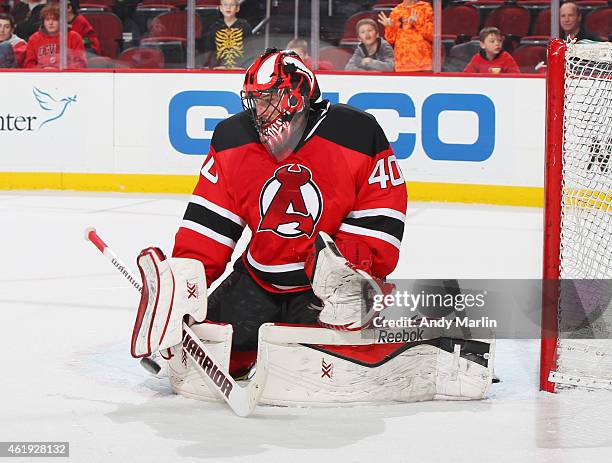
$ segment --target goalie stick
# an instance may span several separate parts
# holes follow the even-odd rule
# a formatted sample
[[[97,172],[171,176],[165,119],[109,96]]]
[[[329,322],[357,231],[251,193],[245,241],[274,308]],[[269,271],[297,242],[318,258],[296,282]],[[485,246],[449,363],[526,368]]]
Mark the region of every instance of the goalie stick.
[[[243,417],[250,416],[258,402],[263,390],[262,371],[258,369],[255,375],[246,387],[241,387],[211,354],[206,346],[187,324],[183,322],[184,334],[183,338],[182,349],[199,370],[208,387],[217,392],[237,415]],[[90,227],[85,230],[85,238],[95,246],[132,285],[136,289],[141,293],[142,287],[131,271],[99,236],[94,228]],[[152,369],[159,371],[160,366],[148,357],[141,359],[141,364],[148,370]]]

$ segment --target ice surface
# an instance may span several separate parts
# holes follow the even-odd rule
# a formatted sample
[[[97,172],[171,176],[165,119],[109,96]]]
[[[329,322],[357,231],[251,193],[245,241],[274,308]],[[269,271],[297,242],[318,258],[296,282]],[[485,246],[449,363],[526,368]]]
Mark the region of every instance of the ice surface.
[[[486,401],[474,402],[434,402],[332,410],[259,407],[250,419],[238,419],[225,405],[200,402],[173,395],[166,381],[149,376],[129,355],[129,341],[137,303],[137,294],[82,236],[85,228],[93,225],[123,259],[131,264],[142,247],[156,245],[169,252],[188,197],[145,195],[8,192],[0,195],[0,338],[4,346],[0,379],[0,441],[51,440],[70,441],[72,462],[174,462],[178,461],[311,462],[539,462],[612,462],[612,395],[606,392],[553,395],[537,392],[538,341],[499,341],[495,369],[504,382],[493,386]],[[541,266],[541,209],[410,203],[401,263],[393,277],[538,278]]]

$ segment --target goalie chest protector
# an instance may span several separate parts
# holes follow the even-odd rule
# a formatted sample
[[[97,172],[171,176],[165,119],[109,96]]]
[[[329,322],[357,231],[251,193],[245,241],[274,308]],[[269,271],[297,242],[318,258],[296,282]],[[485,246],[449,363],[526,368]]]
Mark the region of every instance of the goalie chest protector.
[[[372,115],[345,105],[330,105],[325,101],[319,111],[313,111],[304,138],[292,154],[282,161],[275,160],[260,142],[248,114],[243,112],[228,118],[217,126],[195,190],[176,238],[174,256],[197,258],[204,263],[209,284],[220,276],[245,225],[252,231],[251,241],[242,258],[247,269],[258,284],[272,292],[300,291],[310,288],[303,266],[318,231],[325,231],[337,241],[360,240],[369,246],[375,256],[372,269],[375,276],[384,277],[396,266],[403,229],[407,198],[405,182],[385,134]]]

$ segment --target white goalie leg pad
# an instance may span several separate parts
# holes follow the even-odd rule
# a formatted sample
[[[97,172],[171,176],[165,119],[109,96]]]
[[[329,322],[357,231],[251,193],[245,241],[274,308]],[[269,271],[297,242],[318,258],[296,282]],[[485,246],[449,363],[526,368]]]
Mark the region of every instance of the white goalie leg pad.
[[[180,344],[171,348],[173,355],[168,364],[168,372],[171,387],[175,393],[198,400],[213,401],[223,401],[217,392],[210,389],[207,385],[202,375],[204,374],[215,375],[211,367],[206,368],[206,364],[203,365],[205,371],[195,365],[188,357]],[[190,326],[194,332],[203,342],[209,350],[211,354],[224,369],[228,372],[230,357],[233,331],[231,325],[225,325],[209,323],[203,323]]]
[[[409,347],[397,345],[399,350],[380,355],[380,361],[376,361],[375,356],[351,355],[349,351],[385,349],[385,345],[375,344],[354,332],[342,332],[321,328],[278,326],[267,324],[260,329],[258,367],[264,361],[267,376],[261,402],[274,405],[339,406],[349,406],[359,404],[380,404],[396,402],[411,402],[440,399],[467,400],[483,398],[492,380],[492,362],[485,366],[462,357],[458,351],[450,353],[430,344],[413,344]],[[344,347],[332,352],[332,346]],[[369,362],[362,360],[369,357]]]
[[[319,316],[319,321],[323,326],[340,330],[360,330],[374,317],[373,300],[376,294],[382,294],[382,286],[370,275],[364,271],[353,267],[341,254],[331,237],[324,232],[320,232],[315,240],[315,249],[314,262],[307,265],[313,291],[323,302],[324,306]]]
[[[159,248],[147,248],[140,253],[137,262],[143,282],[143,287],[137,316],[132,335],[131,350],[133,357],[141,357],[150,355],[154,352],[180,344],[182,340],[182,323],[185,315],[190,315],[195,321],[204,321],[207,311],[207,284],[203,265],[199,260],[180,258],[166,259]]]
[[[493,380],[494,373],[495,339],[469,341],[465,349],[470,350],[470,345],[478,347],[478,361],[471,361],[465,357],[473,354],[461,355],[462,350],[460,344],[454,344],[453,353],[439,348],[437,363],[436,394],[435,399],[446,400],[474,400],[484,398]]]

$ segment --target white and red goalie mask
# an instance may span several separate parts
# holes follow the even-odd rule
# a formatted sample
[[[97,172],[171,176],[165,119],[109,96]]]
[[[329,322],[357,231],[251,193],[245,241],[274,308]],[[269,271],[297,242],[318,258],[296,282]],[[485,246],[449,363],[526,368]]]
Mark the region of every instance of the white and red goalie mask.
[[[244,109],[250,112],[262,143],[275,158],[281,160],[288,156],[298,144],[306,127],[310,102],[319,99],[320,91],[314,74],[304,63],[295,52],[288,50],[279,51],[275,49],[268,49],[247,70],[241,96]]]

